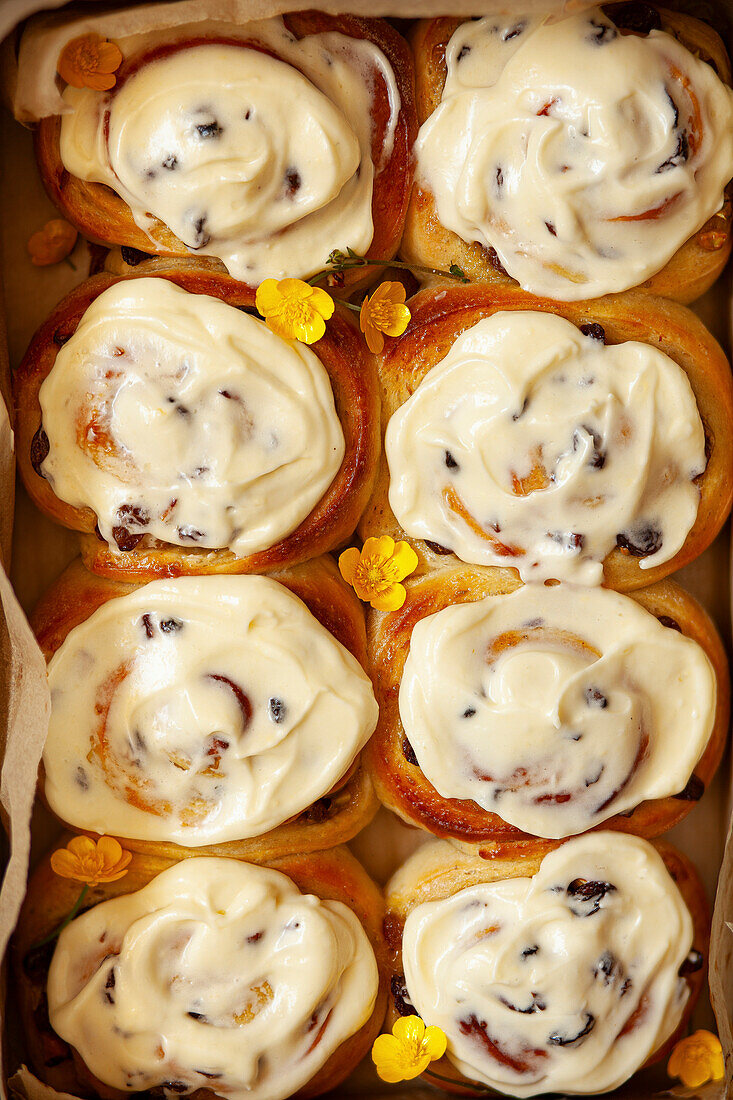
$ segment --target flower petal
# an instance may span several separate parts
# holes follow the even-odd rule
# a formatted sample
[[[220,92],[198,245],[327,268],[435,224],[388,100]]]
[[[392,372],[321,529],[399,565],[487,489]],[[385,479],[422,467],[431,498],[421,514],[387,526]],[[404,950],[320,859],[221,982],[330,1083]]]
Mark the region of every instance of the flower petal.
[[[371,597],[370,602],[372,608],[379,611],[392,612],[400,609],[405,602],[407,593],[403,585],[399,583],[395,583],[386,590],[378,595]]]
[[[412,546],[405,541],[400,541],[394,547],[392,558],[392,562],[395,569],[395,578],[401,581],[414,572],[418,564],[418,557],[416,552]]]
[[[406,305],[394,304],[389,313],[388,318],[381,326],[383,332],[390,337],[396,337],[401,335],[406,329],[411,317],[410,311]]]
[[[422,1046],[423,1051],[428,1054],[431,1060],[435,1060],[441,1058],[445,1054],[447,1046],[447,1037],[444,1031],[437,1026],[431,1025],[426,1028],[425,1035],[423,1039]]]
[[[361,326],[364,334],[369,351],[373,354],[380,355],[384,348],[384,337],[381,331],[372,325],[368,320],[366,324]]]
[[[325,319],[318,313],[314,310],[308,322],[294,325],[294,337],[304,343],[309,345],[314,343],[321,339],[325,333]]]
[[[352,547],[342,552],[339,557],[338,562],[340,572],[343,578],[348,584],[353,585],[355,573],[356,569],[360,562],[361,555],[359,549]]]
[[[392,1030],[395,1037],[405,1043],[413,1044],[417,1045],[421,1043],[425,1033],[425,1025],[422,1019],[416,1015],[412,1015],[405,1017],[400,1017],[395,1023]]]
[[[310,301],[313,306],[326,321],[333,315],[335,307],[334,301],[326,291],[318,287],[311,287],[312,295]]]
[[[69,842],[66,847],[69,852],[81,859],[85,859],[95,854],[96,848],[95,842],[90,837],[83,835],[73,837]]]
[[[52,853],[50,862],[52,870],[61,877],[70,878],[77,878],[79,872],[81,868],[80,861],[65,849],[60,849]]]
[[[289,277],[278,282],[277,287],[282,296],[287,299],[303,301],[311,297],[313,288],[302,279]]]
[[[105,835],[99,838],[97,845],[97,849],[104,862],[105,866],[113,867],[119,860],[122,856],[124,850],[116,839],[110,836]]]
[[[383,535],[379,536],[371,536],[366,539],[363,545],[362,554],[362,558],[373,557],[377,557],[385,561],[389,560],[394,553],[395,545],[393,538],[388,535]]]
[[[266,317],[272,312],[280,308],[282,304],[283,297],[278,287],[278,283],[275,279],[271,278],[263,281],[258,287],[256,293],[256,307],[258,311],[262,316]]]

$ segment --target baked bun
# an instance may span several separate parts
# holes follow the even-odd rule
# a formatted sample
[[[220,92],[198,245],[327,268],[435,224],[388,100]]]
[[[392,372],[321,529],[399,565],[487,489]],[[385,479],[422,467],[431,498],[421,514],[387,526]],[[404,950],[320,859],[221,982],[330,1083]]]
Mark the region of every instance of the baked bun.
[[[695,315],[676,303],[632,292],[588,302],[562,303],[534,298],[514,286],[479,285],[423,290],[410,301],[411,321],[404,335],[388,343],[379,360],[384,446],[374,491],[359,526],[363,536],[379,531],[411,541],[425,569],[461,560],[519,571],[524,580],[564,579],[626,591],[655,582],[697,557],[716,537],[729,511],[733,494],[733,463],[729,428],[733,415],[733,380],[722,349]]]
[[[381,718],[367,753],[380,800],[404,820],[488,858],[536,848],[539,837],[550,841],[601,827],[654,838],[681,820],[709,784],[723,752],[729,715],[729,687],[726,655],[714,626],[700,606],[674,582],[665,581],[627,596],[604,589],[586,589],[571,585],[520,586],[499,569],[448,566],[406,583],[407,598],[402,610],[391,614],[373,612],[368,622],[368,642]]]
[[[689,860],[672,846],[615,833],[591,833],[547,850],[528,850],[521,857],[481,860],[442,840],[422,847],[395,875],[388,887],[387,935],[395,956],[387,1023],[418,1011],[428,1025],[440,1025],[448,1037],[448,1055],[434,1065],[436,1073],[453,1080],[455,1093],[468,1081],[521,1097],[550,1093],[589,1095],[613,1090],[642,1066],[662,1059],[685,1029],[705,978],[709,940],[709,915],[703,884]]]
[[[55,942],[33,947],[61,923],[79,895],[79,883],[57,877],[45,859],[30,882],[14,945],[18,1000],[33,1069],[48,1086],[75,1095],[114,1100],[135,1090],[193,1091],[203,1100],[216,1097],[216,1078],[225,1079],[224,1096],[315,1096],[336,1086],[365,1055],[384,1017],[386,994],[385,951],[381,927],[383,904],[381,893],[347,849],[340,847],[306,856],[295,855],[263,867],[221,858],[200,858],[175,864],[149,854],[134,854],[125,877],[90,888],[83,911]],[[282,936],[300,935],[296,950],[289,950]],[[125,1069],[135,1071],[142,1086],[125,1080]],[[121,1038],[119,1024],[124,1022],[127,1038]]]
[[[94,577],[76,559],[45,596],[34,613],[33,626],[47,660],[53,704],[41,775],[42,794],[56,815],[77,831],[118,836],[125,847],[175,857],[206,854],[230,856],[260,862],[297,852],[318,850],[349,840],[371,819],[378,804],[359,754],[377,723],[377,707],[365,665],[365,636],[362,609],[328,557],[267,577],[189,577],[135,586]]]
[[[124,56],[113,89],[104,92],[66,87],[62,96],[68,113],[42,119],[37,129],[36,156],[46,190],[68,220],[90,239],[170,256],[218,256],[233,276],[254,286],[266,277],[309,276],[324,268],[331,250],[351,247],[378,260],[392,258],[399,244],[413,175],[412,146],[417,132],[412,62],[408,46],[396,30],[383,21],[309,11],[241,24],[217,23],[204,32],[196,23],[115,39]],[[362,280],[363,269],[346,281]]]
[[[209,573],[260,573],[296,564],[338,546],[351,535],[371,490],[379,454],[378,397],[374,362],[346,311],[337,309],[322,338],[312,347],[276,336],[255,313],[253,292],[227,275],[169,260],[164,271],[121,279],[101,273],[68,294],[37,332],[15,377],[19,466],[32,499],[48,516],[82,533],[82,553],[87,566],[103,576],[124,580]]]
[[[472,279],[503,284],[516,281],[533,293],[564,300],[587,299],[635,287],[687,303],[703,293],[723,270],[731,247],[731,204],[723,192],[733,175],[733,103],[729,60],[718,33],[693,17],[639,2],[580,11],[550,23],[541,14],[521,20],[512,14],[469,21],[448,17],[419,22],[413,34],[420,133],[416,145],[416,177],[400,253],[408,261],[441,268],[457,262]]]

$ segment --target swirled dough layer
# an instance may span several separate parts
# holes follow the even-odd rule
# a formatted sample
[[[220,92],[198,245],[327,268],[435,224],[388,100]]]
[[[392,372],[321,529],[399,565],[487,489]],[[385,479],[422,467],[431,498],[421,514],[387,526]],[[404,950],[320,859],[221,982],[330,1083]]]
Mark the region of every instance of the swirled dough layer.
[[[460,24],[446,48],[447,78],[439,106],[421,128],[416,148],[419,176],[434,196],[440,222],[466,241],[494,248],[507,272],[532,293],[567,300],[595,297],[636,286],[660,270],[677,250],[722,206],[724,189],[733,174],[733,95],[709,65],[695,57],[670,34],[654,30],[647,36],[619,33],[600,7],[552,23],[540,18],[490,17]]]
[[[634,342],[606,346],[601,339],[585,335],[563,317],[535,312],[499,312],[466,330],[390,420],[384,441],[391,475],[389,502],[406,533],[439,543],[470,563],[516,567],[524,580],[564,579],[590,585],[603,582],[603,559],[618,544],[639,557],[642,569],[669,561],[682,546],[696,519],[700,495],[694,480],[706,466],[704,431],[687,375],[672,359],[651,345]]]
[[[356,916],[342,903],[301,894],[284,874],[234,860],[194,858],[167,869],[140,890],[97,905],[72,922],[60,935],[49,972],[48,995],[51,1027],[79,1053],[92,1073],[110,1087],[136,1093],[162,1085],[166,1096],[208,1088],[222,1096],[254,1100],[284,1100],[307,1083],[335,1050],[370,1018],[375,1003],[379,976],[373,950]]]
[[[41,470],[59,498],[77,507],[88,506],[95,512],[102,537],[126,550],[146,535],[174,545],[231,549],[239,557],[267,549],[292,532],[325,494],[338,471],[346,449],[327,371],[307,346],[275,336],[262,321],[210,296],[190,293],[161,278],[122,280],[100,294],[86,311],[75,333],[61,348],[39,396],[49,451]]]
[[[585,589],[571,585],[527,586],[513,593],[448,607],[419,621],[413,630],[399,693],[399,708],[403,726],[424,774],[443,797],[470,799],[528,834],[555,839],[580,833],[647,800],[674,795],[684,789],[709,740],[715,718],[716,680],[710,661],[698,643],[663,625],[630,598],[604,589]]]
[[[251,576],[210,576],[153,582],[103,605],[68,635],[48,666],[53,711],[44,753],[45,794],[52,809],[66,822],[95,832],[198,846],[261,835],[311,805],[341,779],[376,726],[378,711],[370,681],[352,655],[313,617],[301,601],[275,580]]]
[[[138,225],[149,232],[153,216],[167,225],[190,251],[219,257],[233,276],[254,285],[266,277],[311,275],[324,266],[331,249],[351,247],[364,254],[373,238],[372,197],[375,172],[390,155],[401,101],[391,66],[380,49],[369,41],[329,31],[296,39],[278,17],[238,27],[218,26],[218,34],[243,42],[202,42],[197,29],[193,44],[169,51],[160,36],[146,43],[151,54],[109,93],[66,87],[63,97],[69,112],[62,117],[60,152],[64,167],[77,178],[108,185],[128,204]],[[376,165],[372,159],[373,101],[377,80],[386,90],[390,113]]]
[[[403,962],[410,997],[426,1024],[439,1025],[448,1036],[448,1057],[465,1076],[513,1096],[526,1097],[546,1093],[593,1094],[612,1090],[630,1077],[677,1029],[688,995],[688,986],[678,972],[692,946],[692,919],[658,852],[646,841],[619,833],[597,833],[572,840],[545,857],[536,875],[471,886],[445,899],[419,905],[407,916],[403,941]]]

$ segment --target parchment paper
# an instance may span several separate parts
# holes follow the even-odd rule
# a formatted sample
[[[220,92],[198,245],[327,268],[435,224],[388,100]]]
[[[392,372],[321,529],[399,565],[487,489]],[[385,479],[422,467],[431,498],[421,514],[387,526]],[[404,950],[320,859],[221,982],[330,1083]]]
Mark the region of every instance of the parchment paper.
[[[21,904],[31,852],[31,815],[37,767],[47,726],[49,705],[44,663],[23,615],[76,551],[75,537],[41,517],[20,489],[15,512],[14,566],[12,574],[17,600],[4,572],[0,574],[0,706],[7,720],[0,734],[0,816],[10,841],[10,859],[0,894],[0,958],[4,953]],[[30,136],[7,115],[0,119],[0,182],[2,269],[5,275],[5,310],[12,363],[17,363],[33,330],[67,290],[85,276],[89,260],[82,241],[68,263],[45,269],[33,268],[24,250],[28,236],[56,213],[42,191],[33,161]],[[258,18],[315,5],[289,0],[179,0],[173,4],[141,3],[123,17],[113,11],[97,15],[90,0],[76,5],[75,34],[91,28],[113,37],[167,25],[189,24],[193,20]],[[720,875],[711,949],[710,990],[728,1065],[727,1095],[733,1096],[733,839],[729,838]],[[730,780],[727,762],[699,805],[668,837],[695,859],[713,901],[729,816]],[[30,59],[32,78],[16,86],[15,41],[4,44],[5,69],[18,115],[26,120],[56,108],[58,100],[54,77],[58,29],[54,15],[42,17],[23,45]],[[707,553],[676,577],[704,603],[726,638],[730,639],[729,556],[726,534]],[[408,830],[384,810],[351,846],[376,878],[383,881],[425,835]],[[0,403],[0,556],[9,566],[13,495],[12,435],[6,407]],[[725,346],[730,346],[728,327],[730,288],[724,280],[695,307]],[[371,0],[368,13],[406,17],[455,11],[455,0]],[[56,0],[0,0],[0,35],[34,10],[59,6]],[[32,1100],[57,1100],[61,1096],[23,1069],[9,1082],[13,1091]],[[665,1091],[664,1069],[640,1077],[622,1090],[623,1096],[635,1100]],[[382,1096],[371,1069],[363,1065],[338,1095]],[[514,0],[460,0],[461,14],[484,14],[489,10],[518,10]],[[43,849],[56,826],[37,810],[33,824],[35,853]],[[364,13],[364,0],[319,0],[321,10]],[[0,338],[0,391],[7,397],[7,358]],[[696,1026],[712,1026],[711,1007],[703,1002],[695,1018]],[[411,1100],[425,1100],[437,1092],[416,1086],[403,1094]],[[552,0],[523,0],[521,10],[548,10]],[[7,1053],[6,1068],[14,1071],[23,1052],[13,1046]],[[569,0],[565,8],[587,6],[586,0]],[[6,1097],[4,1072],[0,1076],[0,1098]],[[722,1089],[706,1091],[705,1100],[724,1093]],[[395,1100],[402,1094],[390,1089],[387,1095]]]

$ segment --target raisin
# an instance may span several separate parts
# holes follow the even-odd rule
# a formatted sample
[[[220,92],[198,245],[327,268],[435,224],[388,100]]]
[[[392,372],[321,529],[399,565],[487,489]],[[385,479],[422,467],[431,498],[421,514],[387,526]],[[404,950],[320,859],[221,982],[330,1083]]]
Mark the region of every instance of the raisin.
[[[33,469],[40,478],[44,476],[40,467],[47,457],[50,450],[50,444],[46,433],[41,424],[37,430],[32,439],[30,446],[30,459]]]
[[[668,628],[681,632],[681,628],[678,622],[670,616],[664,615],[659,615],[657,618],[660,624]]]
[[[655,528],[648,526],[638,528],[631,532],[618,533],[616,541],[618,547],[627,551],[635,557],[644,557],[658,552],[662,545],[663,540],[661,532]]]
[[[699,971],[704,966],[704,958],[701,952],[693,948],[679,968],[678,975],[681,977],[687,977]]]
[[[600,910],[600,903],[605,896],[616,891],[616,887],[608,882],[598,881],[589,881],[581,879],[575,879],[567,886],[566,892],[569,897],[592,906],[589,910],[577,910],[571,906],[570,908],[574,915],[581,916],[592,916]]]
[[[689,156],[689,145],[687,135],[684,131],[679,133],[676,148],[674,154],[659,166],[655,171],[658,174],[678,166],[686,162]]]
[[[257,942],[263,938],[264,933],[263,931],[259,931],[246,937],[246,942],[252,944]]]
[[[286,192],[286,196],[289,198],[293,198],[301,186],[301,177],[297,169],[291,167],[287,169],[285,174]]]
[[[135,505],[121,505],[117,512],[118,519],[130,526],[134,526],[145,527],[149,521],[149,514],[143,507]]]
[[[160,621],[160,630],[164,633],[168,634],[177,632],[182,629],[184,624],[181,621],[174,618]]]
[[[124,262],[129,266],[136,266],[142,262],[151,258],[151,254],[129,246],[121,246],[121,255]]]
[[[229,678],[221,674],[209,674],[209,678],[228,687],[234,696],[242,714],[245,728],[248,726],[252,716],[252,707],[249,698],[239,685],[234,682]]]
[[[179,538],[196,542],[204,537],[204,533],[190,525],[183,525],[178,527],[177,531]]]
[[[585,692],[585,696],[588,706],[604,709],[608,706],[608,701],[605,695],[597,688],[593,687],[588,687]]]
[[[509,41],[519,36],[525,30],[525,24],[521,22],[516,24],[512,27],[506,30],[502,36],[502,41]]]
[[[169,171],[174,171],[178,166],[178,159],[175,155],[171,154],[164,159],[161,166],[165,169]]]
[[[187,1014],[189,1017],[195,1020],[206,1020],[205,1014],[193,1011],[188,1011]]]
[[[83,792],[89,790],[89,782],[88,777],[83,767],[79,765],[76,770],[75,775],[75,782]]]
[[[425,540],[425,544],[434,554],[443,555],[451,554],[452,550],[442,545],[430,540]]]
[[[129,552],[135,549],[144,536],[141,534],[133,534],[128,529],[123,526],[115,526],[112,530],[112,534],[115,542],[120,550],[124,552]]]
[[[617,970],[617,961],[611,952],[606,951],[600,958],[595,968],[594,973],[596,977],[603,976],[605,985],[610,984]]]
[[[275,723],[280,724],[285,718],[287,714],[287,706],[281,699],[274,697],[270,698],[268,703],[270,716]]]
[[[545,221],[545,225],[548,231],[553,237],[557,237],[557,232],[556,228],[553,223],[549,222],[550,221]]]
[[[142,621],[144,628],[146,636],[149,639],[153,638],[154,634],[154,628],[150,614],[145,613],[142,617]]]
[[[404,975],[392,975],[390,985],[392,997],[397,1013],[403,1017],[415,1014],[415,1008],[410,999]]]
[[[196,129],[200,137],[204,139],[218,139],[224,131],[222,127],[214,119],[213,121],[196,125]]]
[[[463,45],[457,55],[456,60],[458,62],[462,61],[471,51],[471,47],[467,45]]]
[[[585,335],[593,339],[605,344],[606,340],[606,335],[603,326],[596,322],[589,322],[579,326],[581,332]]]
[[[450,451],[446,450],[444,457],[445,466],[451,470],[455,470],[460,469],[460,466],[453,456]]]
[[[680,792],[673,796],[678,800],[689,801],[699,801],[702,797],[705,790],[705,786],[702,780],[697,776],[693,774],[690,778],[684,789]]]
[[[414,766],[419,766],[418,759],[410,742],[406,736],[402,740],[402,752],[404,757],[408,763]]]
[[[206,231],[207,219],[205,215],[196,219],[193,224],[195,235],[194,241],[192,248],[197,249],[205,247],[211,240],[210,234]]]
[[[472,706],[468,706],[461,715],[465,719],[472,717],[476,714],[476,708]]]
[[[588,1035],[593,1030],[596,1021],[593,1015],[586,1012],[584,1015],[584,1026],[579,1032],[572,1036],[562,1035],[557,1032],[551,1034],[547,1040],[549,1044],[563,1047],[571,1045],[577,1042]]]
[[[548,532],[548,537],[565,551],[570,552],[578,551],[583,548],[585,540],[583,535],[579,533]]]
[[[592,18],[589,22],[591,30],[588,36],[588,40],[597,45],[605,44],[614,40],[617,36],[617,31],[610,23],[602,23]]]
[[[311,823],[320,823],[326,820],[331,816],[332,810],[332,798],[324,797],[317,801],[301,815],[302,820]]]
[[[546,1003],[534,992],[530,994],[532,999],[528,1006],[522,1007],[514,1004],[502,996],[499,997],[500,1002],[509,1010],[522,1014],[532,1014],[546,1010]]]
[[[483,254],[491,267],[499,274],[507,276],[507,272],[500,259],[496,249],[491,246],[481,246]]]

